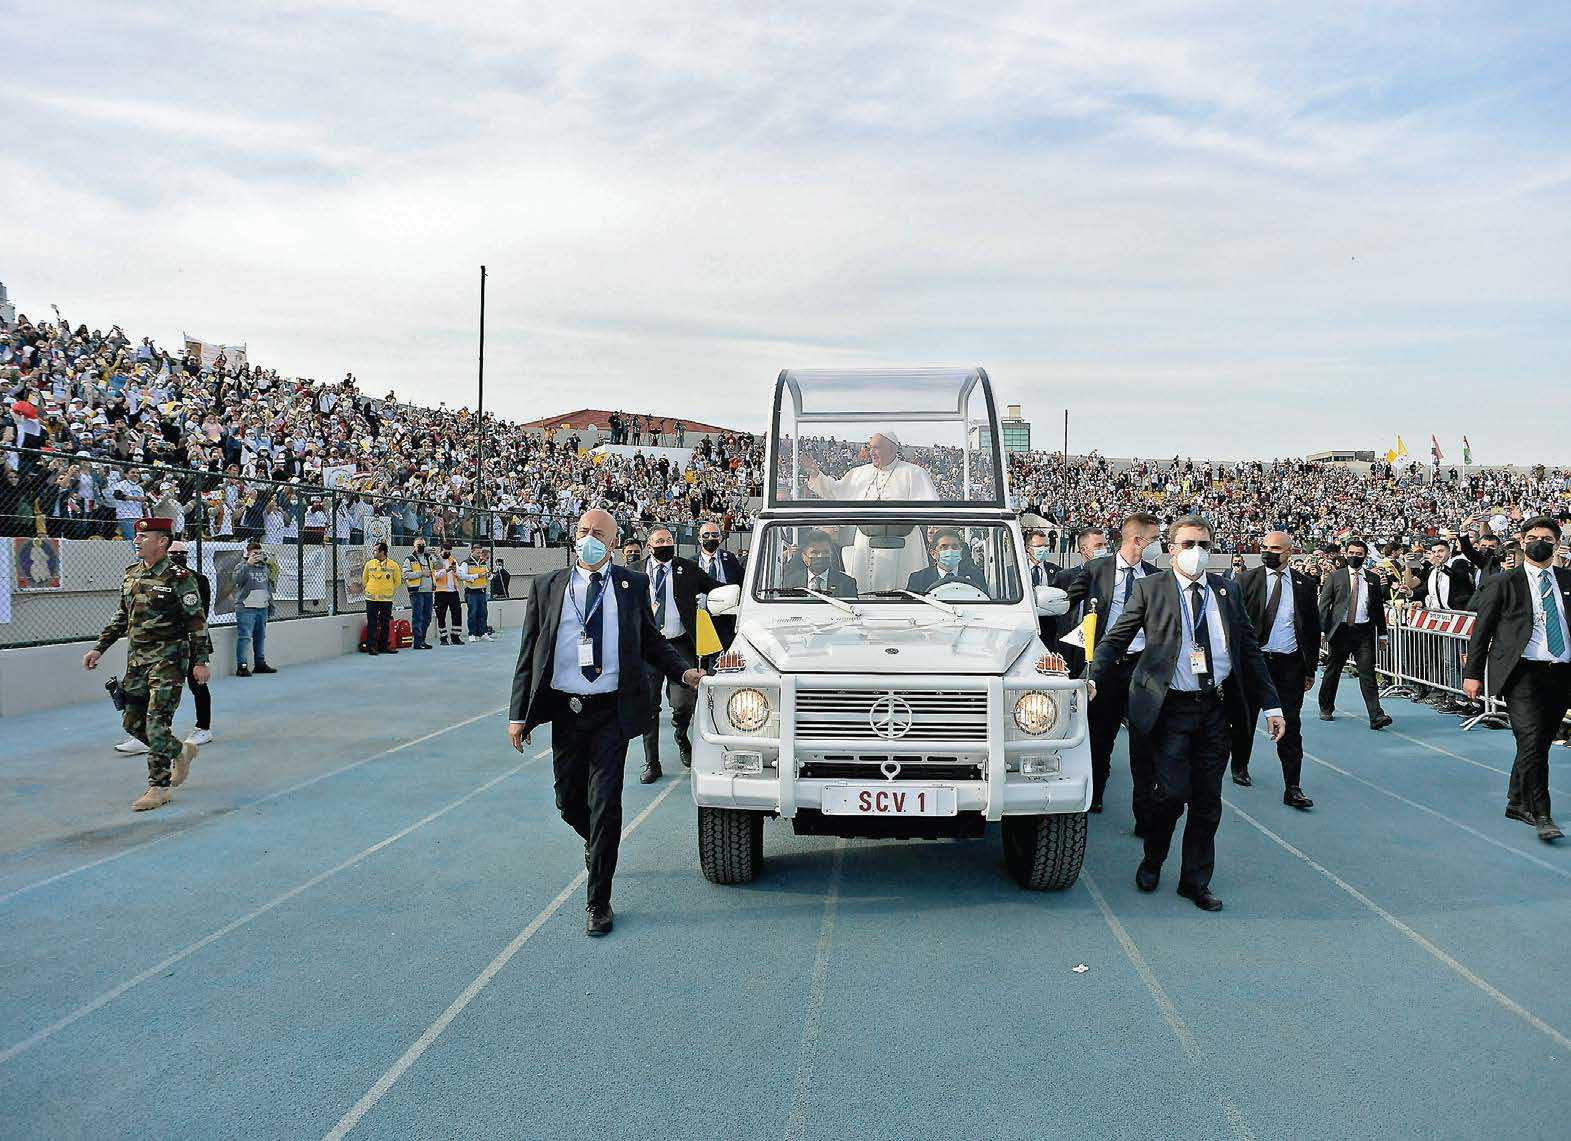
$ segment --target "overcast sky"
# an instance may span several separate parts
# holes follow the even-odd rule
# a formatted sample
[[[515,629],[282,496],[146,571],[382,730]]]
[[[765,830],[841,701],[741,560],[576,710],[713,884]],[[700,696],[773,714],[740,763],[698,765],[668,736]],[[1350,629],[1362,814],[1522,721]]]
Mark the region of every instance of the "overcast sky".
[[[473,405],[478,264],[488,264],[487,406],[524,419],[588,405],[650,411],[760,429],[779,368],[867,364],[982,364],[1054,447],[1068,405],[1074,451],[1271,457],[1334,447],[1385,448],[1398,431],[1417,454],[1435,431],[1452,459],[1465,430],[1480,462],[1571,457],[1571,4],[1526,2],[1260,5],[847,4],[524,5],[388,0],[336,3],[3,3],[7,63],[0,84],[11,142],[0,154],[0,275],[20,308],[172,341],[181,333],[249,345],[253,359],[294,375],[359,376],[369,390]]]

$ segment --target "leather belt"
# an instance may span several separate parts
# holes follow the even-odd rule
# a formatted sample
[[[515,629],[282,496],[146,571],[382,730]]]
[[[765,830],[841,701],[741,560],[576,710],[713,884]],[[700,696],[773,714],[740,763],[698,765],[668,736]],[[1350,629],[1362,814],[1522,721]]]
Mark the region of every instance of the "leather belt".
[[[616,692],[580,695],[556,690],[554,692],[560,708],[578,716],[599,712],[609,706],[614,706],[617,696]]]

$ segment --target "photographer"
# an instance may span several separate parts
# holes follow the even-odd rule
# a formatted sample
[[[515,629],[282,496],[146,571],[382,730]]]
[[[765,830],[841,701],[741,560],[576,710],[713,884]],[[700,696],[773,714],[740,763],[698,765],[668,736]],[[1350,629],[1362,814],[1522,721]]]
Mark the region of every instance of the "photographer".
[[[265,660],[265,633],[273,596],[272,573],[260,541],[255,538],[248,540],[242,561],[232,571],[233,594],[236,602],[236,677],[277,673]],[[246,659],[249,649],[254,659],[254,667],[248,667]]]

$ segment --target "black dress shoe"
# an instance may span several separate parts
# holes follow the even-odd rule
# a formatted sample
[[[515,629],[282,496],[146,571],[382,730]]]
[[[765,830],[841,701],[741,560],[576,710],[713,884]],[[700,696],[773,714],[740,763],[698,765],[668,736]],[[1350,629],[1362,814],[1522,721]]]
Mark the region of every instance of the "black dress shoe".
[[[1331,711],[1321,710],[1318,715],[1320,720],[1329,722],[1334,720],[1334,715]]]
[[[239,677],[248,677],[252,676],[251,671],[246,665],[242,664],[237,667],[234,676]]]
[[[1283,799],[1285,805],[1302,810],[1306,810],[1313,807],[1314,801],[1307,797],[1297,785],[1286,788]]]
[[[1232,773],[1232,779],[1235,784],[1244,787],[1251,787],[1253,782],[1250,774],[1246,771]]]
[[[1565,837],[1563,832],[1547,813],[1537,817],[1535,824],[1539,840],[1547,842],[1557,840]]]
[[[1135,879],[1136,887],[1143,892],[1149,893],[1154,891],[1160,883],[1160,867],[1153,867],[1143,860],[1137,868]]]
[[[1371,720],[1370,724],[1371,730],[1379,730],[1393,724],[1393,718],[1386,714],[1382,714]]]
[[[640,782],[643,784],[652,784],[662,776],[662,770],[658,762],[648,762],[644,767],[640,776]]]
[[[252,673],[259,675],[274,674],[279,672],[264,661],[257,663]]]
[[[1102,801],[1093,801],[1089,808],[1089,812],[1095,814],[1100,814],[1104,811],[1104,807]]]
[[[1536,826],[1537,822],[1536,818],[1521,806],[1508,804],[1505,810],[1505,816],[1532,826]]]
[[[1199,908],[1208,912],[1217,912],[1223,909],[1222,901],[1212,894],[1208,887],[1189,888],[1181,884],[1177,889],[1177,894],[1190,900]]]
[[[679,751],[679,755],[681,763],[684,768],[691,768],[692,762],[692,756],[690,751]]]
[[[598,906],[592,904],[587,908],[586,935],[593,937],[608,935],[613,929],[613,912],[609,905]]]

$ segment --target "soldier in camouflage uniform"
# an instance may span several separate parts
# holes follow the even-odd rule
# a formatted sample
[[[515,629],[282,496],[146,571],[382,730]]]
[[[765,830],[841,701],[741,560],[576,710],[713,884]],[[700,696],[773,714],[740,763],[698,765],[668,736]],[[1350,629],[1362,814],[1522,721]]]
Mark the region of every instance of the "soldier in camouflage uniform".
[[[205,684],[209,675],[207,664],[212,647],[194,574],[166,557],[172,538],[171,519],[142,518],[134,524],[134,539],[141,559],[125,570],[119,609],[93,649],[82,659],[85,669],[95,669],[104,651],[122,636],[129,638],[126,674],[121,685],[125,696],[124,727],[132,736],[148,745],[149,789],[133,803],[133,811],[146,811],[170,802],[170,786],[183,784],[197,753],[196,746],[178,741],[172,730],[172,720],[179,705],[188,665],[195,679]]]

